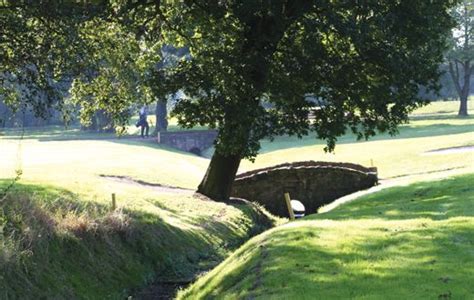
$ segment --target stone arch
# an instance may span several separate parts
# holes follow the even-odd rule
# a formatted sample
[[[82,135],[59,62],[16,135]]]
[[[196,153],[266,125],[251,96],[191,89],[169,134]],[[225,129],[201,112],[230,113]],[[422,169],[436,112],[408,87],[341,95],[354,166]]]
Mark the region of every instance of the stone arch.
[[[289,192],[292,199],[298,199],[303,203],[306,209],[306,214],[316,213],[318,208],[331,202],[341,197],[376,185],[378,181],[376,168],[367,168],[357,164],[307,161],[303,162],[288,163],[244,173],[237,176],[232,189],[232,196],[242,198],[262,204],[268,211],[279,216],[289,217],[283,196],[285,192]]]

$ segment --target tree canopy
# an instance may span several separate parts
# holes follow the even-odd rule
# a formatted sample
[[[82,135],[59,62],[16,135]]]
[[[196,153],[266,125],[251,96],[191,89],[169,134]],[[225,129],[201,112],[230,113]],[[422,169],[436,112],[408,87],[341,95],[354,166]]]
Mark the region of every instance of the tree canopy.
[[[183,89],[188,97],[179,101],[174,113],[183,126],[206,125],[219,129],[214,157],[199,190],[218,199],[226,199],[234,176],[225,176],[236,172],[241,157],[254,158],[258,151],[261,139],[283,134],[299,135],[312,134],[328,141],[328,149],[332,150],[338,137],[350,129],[361,138],[367,138],[379,131],[396,132],[396,125],[406,121],[409,111],[424,103],[419,93],[421,85],[434,90],[439,75],[438,64],[442,60],[446,34],[453,24],[447,12],[450,1],[363,1],[356,3],[344,1],[252,1],[201,2],[196,1],[160,7],[160,13],[166,17],[170,38],[188,45],[193,59],[181,62],[172,81]],[[324,104],[316,107],[310,98],[322,100]],[[270,102],[270,108],[263,106],[262,101]],[[307,118],[311,110],[315,118]]]
[[[235,0],[177,1],[124,0],[120,1],[91,1],[81,7],[81,13],[70,12],[62,16],[49,16],[48,20],[66,32],[53,35],[65,44],[65,37],[74,37],[69,46],[81,42],[89,50],[87,40],[96,39],[98,45],[104,44],[102,54],[98,56],[97,81],[83,81],[83,89],[107,91],[107,96],[96,98],[96,104],[119,112],[129,100],[123,101],[110,95],[123,91],[129,93],[137,78],[130,73],[114,72],[114,80],[123,80],[124,85],[114,85],[107,72],[121,65],[127,70],[126,60],[132,65],[143,59],[149,67],[160,60],[159,55],[143,56],[150,49],[157,49],[165,44],[189,48],[191,59],[183,59],[150,82],[154,89],[169,92],[183,90],[186,97],[178,100],[174,113],[181,125],[191,127],[198,124],[216,128],[218,132],[213,158],[198,191],[217,200],[227,200],[233,180],[242,158],[254,158],[259,151],[261,139],[287,134],[300,136],[310,134],[327,141],[329,150],[333,149],[338,137],[350,130],[360,138],[368,138],[380,130],[395,134],[397,126],[406,121],[410,111],[426,102],[421,96],[420,89],[436,90],[447,34],[454,23],[448,12],[454,1],[444,0],[356,1],[322,0],[239,1]],[[68,31],[63,19],[73,20],[74,28],[90,28],[90,35],[79,34],[76,30]],[[3,53],[6,47],[16,48],[13,35],[1,43]],[[106,43],[118,41],[122,44],[116,51]],[[23,20],[23,14],[14,10],[12,16]],[[32,10],[33,16],[44,16],[45,12]],[[124,35],[114,36],[116,28],[124,31]],[[26,26],[24,30],[36,36],[33,29]],[[66,55],[68,65],[75,60]],[[55,52],[48,50],[37,56]],[[63,61],[48,57],[47,61]]]
[[[62,106],[62,93],[64,76],[80,69],[79,58],[77,51],[82,41],[77,34],[77,24],[91,18],[93,14],[86,17],[83,13],[87,5],[73,2],[65,2],[60,4],[56,1],[0,1],[0,82],[1,96],[9,106],[31,106],[39,116],[47,117],[48,108],[52,105]],[[38,97],[45,94],[47,97]]]

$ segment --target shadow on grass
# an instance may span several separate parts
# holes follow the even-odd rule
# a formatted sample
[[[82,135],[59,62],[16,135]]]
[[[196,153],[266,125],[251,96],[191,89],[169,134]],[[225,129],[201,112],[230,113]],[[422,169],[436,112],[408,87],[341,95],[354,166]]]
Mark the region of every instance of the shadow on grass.
[[[349,233],[343,236],[331,232],[332,228],[306,227],[288,227],[275,231],[261,243],[250,246],[236,258],[228,263],[220,273],[206,279],[187,293],[188,299],[193,299],[193,293],[200,292],[202,298],[224,297],[248,299],[347,299],[470,299],[474,293],[474,288],[471,283],[474,279],[472,253],[474,236],[473,225],[460,222],[454,222],[431,228],[425,228],[399,232],[395,230],[386,230],[382,228],[367,228],[362,232]]]
[[[474,131],[474,122],[471,124],[467,124],[455,125],[443,122],[440,119],[440,122],[435,124],[425,125],[408,124],[399,127],[399,134],[392,136],[386,133],[379,133],[375,136],[370,138],[368,141],[378,141],[417,138],[430,137],[466,133]],[[311,137],[311,132],[310,135],[302,138],[292,137],[286,136],[278,137],[272,142],[264,140],[262,144],[262,149],[259,153],[268,153],[279,150],[295,148],[318,145],[326,145],[326,142],[321,140],[316,139],[315,134]],[[367,142],[364,140],[357,141],[356,135],[350,134],[346,134],[338,139],[337,145]],[[446,118],[446,120],[451,120],[455,118],[451,117],[450,118]],[[469,120],[474,120],[474,117],[468,117]],[[439,120],[437,117],[432,120]],[[421,118],[417,118],[417,120],[421,120]]]
[[[317,237],[311,242],[295,244],[290,242],[299,237],[305,239],[304,232],[289,231],[273,237],[277,241],[276,245],[270,244],[266,250],[260,250],[266,252],[259,276],[260,286],[250,293],[252,297],[278,295],[293,298],[299,295],[293,291],[299,291],[304,298],[339,299],[360,298],[381,299],[462,299],[470,298],[474,293],[474,287],[469,283],[474,280],[472,254],[473,228],[459,224],[454,226],[415,230],[404,232],[378,233],[386,235],[379,237],[367,235],[364,239],[342,248],[319,246]],[[242,269],[254,270],[251,265],[259,264],[255,260]]]
[[[465,216],[470,217],[474,216],[474,173],[445,180],[422,182],[403,187],[397,187],[391,188],[369,195],[363,197],[340,207],[333,211],[317,215],[313,215],[306,217],[309,219],[317,219],[328,218],[337,220],[344,219],[366,219],[377,218],[389,220],[424,218],[435,220],[442,220],[457,216]]]

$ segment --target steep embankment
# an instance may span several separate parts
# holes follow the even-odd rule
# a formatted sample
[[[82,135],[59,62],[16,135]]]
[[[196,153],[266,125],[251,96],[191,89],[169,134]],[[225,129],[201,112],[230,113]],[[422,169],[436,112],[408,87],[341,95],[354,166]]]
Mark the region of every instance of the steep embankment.
[[[224,259],[229,252],[254,235],[270,227],[274,220],[254,205],[246,203],[228,205],[186,195],[170,195],[146,200],[148,204],[147,209],[129,207],[112,210],[106,205],[83,199],[68,191],[46,186],[32,185],[15,185],[6,198],[0,197],[0,299],[120,299],[137,292],[132,288],[139,288],[150,282],[182,283],[191,281],[196,274],[211,268]],[[8,181],[0,181],[0,192],[4,189]]]
[[[216,268],[179,295],[178,299],[197,299],[217,297],[228,299],[259,298],[270,299],[470,299],[474,298],[474,212],[474,174],[437,181],[422,182],[408,186],[388,189],[343,205],[330,212],[316,215],[272,229],[252,239]]]

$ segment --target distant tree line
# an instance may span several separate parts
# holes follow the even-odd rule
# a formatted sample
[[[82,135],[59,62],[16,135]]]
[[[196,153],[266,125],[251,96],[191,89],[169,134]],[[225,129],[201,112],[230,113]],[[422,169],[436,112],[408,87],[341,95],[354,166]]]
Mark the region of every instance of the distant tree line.
[[[80,107],[70,105],[69,109],[65,112],[60,108],[52,107],[48,108],[46,117],[38,116],[31,105],[27,105],[17,111],[5,103],[5,99],[0,94],[0,128],[19,127],[23,126],[27,127],[36,126],[59,125],[68,125],[81,126],[81,130],[86,130],[100,132],[115,132],[113,119],[105,110],[98,110],[93,113],[88,123],[81,125],[80,118]],[[166,131],[168,126],[168,121],[170,110],[174,105],[179,95],[170,94],[158,99],[155,102],[148,105],[149,111],[155,114],[156,120],[154,131],[154,135],[159,131]],[[440,78],[440,90],[436,93],[425,93],[421,88],[420,92],[424,98],[428,98],[433,101],[444,100],[457,100],[459,96],[448,71],[448,65],[444,64],[440,66],[444,72]],[[140,99],[137,99],[137,104],[130,107],[126,113],[130,116],[136,115],[140,104]],[[474,81],[470,81],[470,95],[474,95]],[[62,99],[63,102],[67,102],[67,99]],[[68,94],[63,97],[67,98]],[[160,62],[159,66],[162,66]]]

